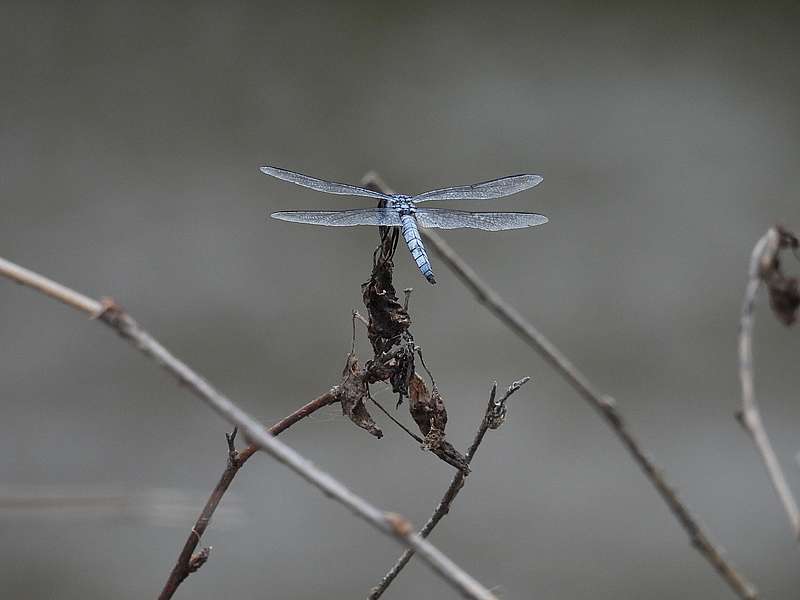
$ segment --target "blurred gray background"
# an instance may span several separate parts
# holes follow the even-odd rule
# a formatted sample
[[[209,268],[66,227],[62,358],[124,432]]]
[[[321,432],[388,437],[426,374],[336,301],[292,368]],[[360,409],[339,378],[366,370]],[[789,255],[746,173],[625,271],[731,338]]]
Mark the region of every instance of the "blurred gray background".
[[[366,207],[362,199],[326,196],[267,178],[256,167],[266,162],[353,184],[372,168],[406,194],[528,171],[546,178],[537,189],[481,208],[543,212],[552,222],[534,230],[503,233],[447,232],[447,238],[480,273],[561,347],[600,388],[616,397],[635,431],[705,526],[768,599],[798,597],[798,551],[753,445],[732,417],[739,403],[735,335],[748,258],[756,239],[774,222],[800,227],[797,175],[800,159],[800,10],[795,3],[563,3],[557,4],[299,3],[3,3],[0,24],[0,254],[96,297],[110,294],[173,350],[257,417],[271,423],[338,382],[377,233],[367,228],[329,230],[269,220],[275,209]],[[487,436],[464,491],[432,540],[503,598],[733,598],[728,589],[699,555],[603,422],[543,362],[476,303],[434,255],[438,286],[428,286],[401,247],[396,276],[397,287],[413,286],[413,330],[450,408],[449,439],[464,448],[480,419],[489,385],[530,375],[534,381],[513,398],[507,426]],[[224,467],[226,424],[113,334],[33,292],[0,281],[0,391],[2,398],[0,482],[8,494],[113,489],[132,496],[152,492],[189,499],[173,519],[157,519],[116,512],[1,511],[0,588],[14,598],[148,598],[157,595],[198,510]],[[182,586],[177,598],[362,598],[399,553],[395,545],[265,456],[255,458],[240,475],[223,507],[237,517],[211,526],[204,541],[215,548],[210,562]],[[452,471],[379,416],[387,435],[380,441],[355,428],[332,407],[289,431],[283,439],[373,502],[423,522],[448,484]],[[798,333],[778,325],[761,302],[756,323],[757,391],[771,435],[794,488],[799,491]],[[414,563],[399,578],[386,598],[448,598],[455,594],[423,565]],[[391,390],[378,387],[374,395],[391,406]],[[363,334],[357,343],[362,357],[370,355]]]

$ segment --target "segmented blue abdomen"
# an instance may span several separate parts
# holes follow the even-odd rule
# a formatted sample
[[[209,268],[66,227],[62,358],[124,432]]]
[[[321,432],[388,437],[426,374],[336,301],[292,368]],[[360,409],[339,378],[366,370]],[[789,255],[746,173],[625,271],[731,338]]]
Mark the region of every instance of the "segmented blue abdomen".
[[[429,260],[418,231],[417,224],[413,216],[409,214],[401,215],[402,233],[404,239],[418,267],[427,280],[432,284],[436,282]]]

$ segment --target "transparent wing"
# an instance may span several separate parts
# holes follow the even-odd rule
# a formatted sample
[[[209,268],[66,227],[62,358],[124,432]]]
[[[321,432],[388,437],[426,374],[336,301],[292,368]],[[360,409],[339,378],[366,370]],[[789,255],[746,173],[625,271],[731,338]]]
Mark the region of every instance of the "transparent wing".
[[[424,208],[418,208],[415,214],[417,221],[422,227],[447,229],[466,228],[472,228],[490,231],[495,231],[524,228],[543,224],[548,222],[548,218],[542,215],[533,213],[499,212],[471,212],[446,209]]]
[[[411,198],[414,203],[436,200],[482,200],[493,199],[511,195],[538,185],[544,179],[538,175],[523,174],[504,177],[499,179],[469,185],[446,188],[428,191]]]
[[[401,226],[400,217],[396,210],[388,208],[366,208],[340,211],[287,211],[272,213],[272,217],[277,219],[294,222],[328,226],[346,226],[365,225],[388,226]]]
[[[391,196],[356,186],[323,180],[315,178],[288,170],[266,165],[259,168],[262,172],[273,177],[318,191],[334,194],[364,196],[386,200],[391,199]]]

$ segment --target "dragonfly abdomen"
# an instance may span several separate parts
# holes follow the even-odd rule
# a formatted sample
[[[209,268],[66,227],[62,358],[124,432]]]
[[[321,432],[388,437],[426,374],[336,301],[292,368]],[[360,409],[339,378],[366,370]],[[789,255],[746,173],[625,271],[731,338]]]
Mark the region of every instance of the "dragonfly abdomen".
[[[401,220],[402,234],[414,260],[421,272],[431,284],[435,284],[436,282],[427,254],[421,239],[415,219],[411,214],[401,214]]]

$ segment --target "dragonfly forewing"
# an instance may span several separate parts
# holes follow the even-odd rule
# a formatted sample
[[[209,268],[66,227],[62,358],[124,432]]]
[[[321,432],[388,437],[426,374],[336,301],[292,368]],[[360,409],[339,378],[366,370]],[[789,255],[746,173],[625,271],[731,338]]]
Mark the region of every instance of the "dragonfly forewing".
[[[541,176],[530,174],[522,174],[505,177],[475,184],[432,190],[413,196],[411,200],[415,203],[438,200],[483,200],[494,199],[514,194],[538,185],[543,180]]]
[[[388,195],[357,186],[329,181],[316,178],[288,170],[272,166],[267,165],[259,168],[262,172],[273,177],[321,192],[343,195],[364,196],[385,200],[390,200],[392,197]]]

